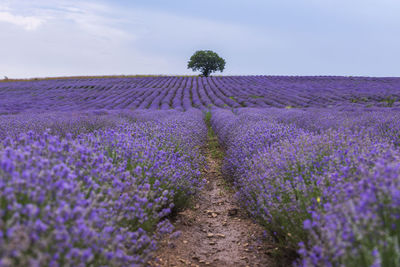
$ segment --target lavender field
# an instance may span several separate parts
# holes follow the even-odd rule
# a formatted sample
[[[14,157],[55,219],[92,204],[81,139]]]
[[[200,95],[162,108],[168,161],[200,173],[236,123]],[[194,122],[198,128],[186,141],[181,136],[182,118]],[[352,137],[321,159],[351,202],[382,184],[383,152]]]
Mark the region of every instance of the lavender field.
[[[204,156],[210,133],[215,134],[223,153],[222,173],[248,217],[260,224],[273,239],[277,248],[293,252],[296,256],[292,263],[296,266],[400,266],[400,78],[246,76],[206,77],[161,77],[56,79],[0,82],[0,266],[146,266],[153,257],[161,240],[176,234],[172,222],[173,214],[188,207],[204,187],[203,172],[207,168]]]
[[[242,76],[220,77],[167,77],[107,78],[53,79],[49,80],[0,82],[0,114],[10,114],[27,111],[75,111],[99,109],[159,109],[163,110],[172,109],[183,111],[192,108],[206,109],[212,106],[223,108],[260,107],[302,108],[307,107],[371,107],[400,106],[400,78],[337,77],[333,76],[310,77],[302,76],[295,77],[287,76]]]

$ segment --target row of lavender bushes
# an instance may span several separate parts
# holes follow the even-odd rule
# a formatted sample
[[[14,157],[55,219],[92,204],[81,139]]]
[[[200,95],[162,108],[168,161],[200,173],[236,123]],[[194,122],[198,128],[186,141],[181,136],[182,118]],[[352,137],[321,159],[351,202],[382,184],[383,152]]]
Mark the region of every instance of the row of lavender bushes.
[[[73,129],[80,129],[72,134],[68,132],[72,121],[59,114],[43,116],[42,127],[37,126],[35,116],[21,115],[20,121],[26,120],[22,132],[3,138],[0,145],[0,229],[0,266],[130,266],[145,265],[155,248],[157,239],[173,230],[167,218],[173,210],[181,208],[203,184],[199,173],[204,163],[198,149],[206,139],[206,128],[201,111],[192,110],[184,113],[177,112],[164,115],[156,111],[112,114],[108,113],[85,115],[73,123]],[[8,118],[0,119],[0,128],[10,124]]]
[[[400,266],[400,250],[399,246],[400,232],[400,114],[391,110],[368,112],[361,110],[350,111],[259,109],[238,109],[233,112],[214,108],[211,121],[212,126],[226,150],[226,157],[223,169],[226,177],[230,177],[238,190],[238,194],[244,207],[268,230],[272,233],[281,245],[296,250],[300,256],[295,264],[301,266]]]
[[[0,114],[12,114],[22,112],[71,111],[98,109],[138,109],[187,110],[195,107],[206,111],[210,105],[222,108],[257,107],[261,108],[266,107],[350,107],[400,107],[400,78],[394,78],[315,76],[244,76],[202,77],[154,76],[150,77],[90,78],[52,79],[0,82]]]

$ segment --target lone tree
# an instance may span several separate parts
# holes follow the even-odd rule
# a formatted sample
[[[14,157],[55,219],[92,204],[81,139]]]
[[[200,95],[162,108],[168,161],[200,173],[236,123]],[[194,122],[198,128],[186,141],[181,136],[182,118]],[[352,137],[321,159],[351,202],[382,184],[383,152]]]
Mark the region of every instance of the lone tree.
[[[200,70],[203,76],[208,77],[212,72],[219,71],[223,71],[225,67],[225,60],[222,58],[218,56],[218,54],[212,51],[208,50],[199,50],[201,51],[196,51],[191,57],[188,63],[188,68],[192,69],[193,71]]]

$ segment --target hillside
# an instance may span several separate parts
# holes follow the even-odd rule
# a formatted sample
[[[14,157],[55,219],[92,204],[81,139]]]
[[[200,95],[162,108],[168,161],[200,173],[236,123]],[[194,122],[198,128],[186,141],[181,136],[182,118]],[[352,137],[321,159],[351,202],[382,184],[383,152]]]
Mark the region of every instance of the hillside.
[[[193,107],[203,109],[213,106],[224,108],[255,107],[284,107],[288,108],[323,107],[365,107],[400,106],[400,78],[345,77],[329,76],[256,76],[195,77],[163,76],[153,77],[132,77],[96,78],[69,78],[0,82],[0,113],[4,114],[28,111],[59,111],[103,109],[165,109],[187,110]]]

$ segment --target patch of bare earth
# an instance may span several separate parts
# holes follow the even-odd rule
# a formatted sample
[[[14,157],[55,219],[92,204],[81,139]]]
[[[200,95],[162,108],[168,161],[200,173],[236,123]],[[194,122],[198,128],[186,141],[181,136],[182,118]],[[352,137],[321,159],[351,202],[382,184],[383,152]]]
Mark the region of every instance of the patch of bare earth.
[[[173,240],[163,240],[154,260],[149,265],[154,266],[285,266],[277,263],[272,255],[276,249],[272,242],[268,241],[263,236],[263,229],[248,218],[245,211],[241,210],[233,195],[232,189],[227,186],[220,171],[220,160],[212,157],[208,148],[207,155],[208,168],[204,171],[207,184],[195,201],[195,206],[179,213],[174,224],[177,230],[182,232],[180,237]]]

